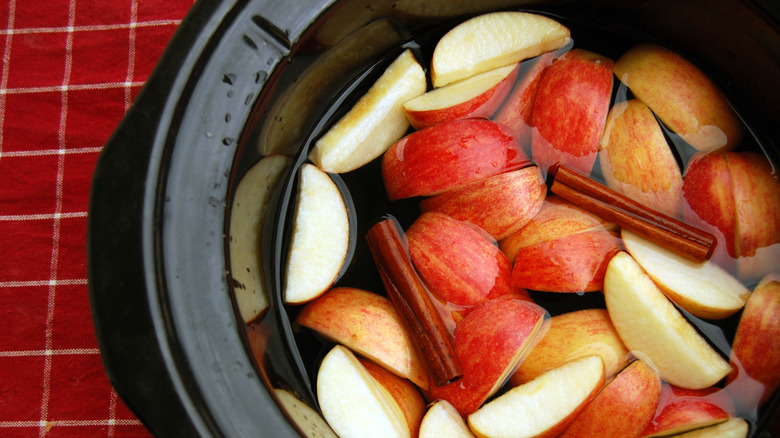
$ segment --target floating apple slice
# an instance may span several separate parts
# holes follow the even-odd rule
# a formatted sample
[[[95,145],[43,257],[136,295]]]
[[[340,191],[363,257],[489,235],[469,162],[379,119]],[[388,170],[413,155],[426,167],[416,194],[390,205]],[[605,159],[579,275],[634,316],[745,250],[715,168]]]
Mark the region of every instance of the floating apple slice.
[[[431,62],[431,72],[433,84],[436,88],[500,67],[512,64],[562,47],[570,38],[569,29],[552,19],[541,15],[523,12],[495,12],[477,16],[458,25],[445,34],[437,44]]]
[[[429,91],[404,103],[403,107],[408,120],[415,129],[419,129],[437,124],[442,122],[466,118],[490,118],[505,99],[514,84],[519,69],[518,65],[507,65],[446,86]]]
[[[305,163],[300,169],[297,201],[295,209],[290,247],[285,274],[284,301],[289,304],[299,304],[313,299],[325,292],[336,279],[346,259],[350,240],[350,225],[346,205],[337,186],[328,174],[311,164]]]
[[[717,397],[712,397],[713,393],[717,396],[720,389],[708,388],[697,390],[687,390],[664,384],[661,390],[661,396],[658,408],[654,416],[642,434],[642,437],[656,437],[674,435],[710,426],[724,422],[731,416],[726,409],[731,410],[733,405],[730,398],[723,398],[732,406],[726,405]]]
[[[554,369],[523,385],[515,387],[488,403],[475,412],[468,416],[468,423],[473,432],[479,437],[554,437],[563,431],[595,396],[603,385],[605,380],[603,363],[598,356],[588,356],[567,363],[558,368]]]
[[[308,438],[338,438],[331,428],[320,414],[287,390],[277,388],[273,390],[279,403],[282,405],[294,424],[301,429],[301,433]]]
[[[360,355],[367,357],[398,375],[407,378],[422,388],[427,388],[428,378],[424,363],[420,359],[404,324],[389,299],[381,295],[357,288],[339,287],[330,290],[316,299],[306,304],[296,318],[296,323],[314,330],[324,337],[343,345]]]
[[[713,385],[731,372],[731,367],[684,318],[634,259],[628,253],[620,251],[612,258],[607,267],[604,280],[604,296],[611,320],[627,348],[643,359],[650,361],[659,371],[663,379],[674,385],[691,389],[705,388]]]
[[[635,360],[610,381],[605,386],[577,417],[560,437],[564,438],[591,437],[612,437],[635,438],[639,437],[653,418],[657,408],[661,392],[661,380],[654,370],[641,360]]]
[[[720,319],[730,316],[743,307],[750,293],[748,289],[733,276],[712,261],[697,263],[649,241],[626,229],[621,229],[624,244],[627,250],[662,291],[673,301],[695,316],[707,319]]]
[[[432,403],[422,420],[419,432],[419,438],[437,438],[441,437],[456,438],[474,438],[474,437],[460,413],[446,400],[439,400]]]
[[[548,371],[574,359],[592,355],[600,356],[604,364],[606,378],[610,378],[625,367],[630,359],[629,352],[618,335],[605,309],[583,309],[553,316],[548,329],[541,339],[525,358],[511,378],[511,386],[517,386],[532,380]]]
[[[350,110],[318,140],[309,157],[313,163],[327,172],[342,173],[351,171],[369,162],[383,154],[391,145],[403,136],[410,126],[403,109],[403,103],[424,93],[426,89],[426,80],[424,72],[410,50],[406,50],[389,66],[383,74]]]
[[[704,73],[691,63],[669,49],[651,44],[641,44],[630,49],[617,59],[614,70],[617,78],[627,85],[634,95],[648,106],[670,129],[678,134],[697,150],[707,152],[723,148],[728,149],[735,147],[742,138],[742,126],[737,116],[719,89]]]
[[[747,421],[741,418],[735,417],[731,417],[726,421],[712,426],[706,427],[675,435],[673,436],[676,438],[745,438],[748,436],[749,428]]]
[[[231,211],[229,237],[229,247],[232,285],[237,306],[243,321],[249,323],[256,319],[268,306],[268,297],[265,285],[261,247],[261,238],[272,192],[278,183],[285,170],[291,163],[290,159],[281,155],[266,156],[252,166],[242,178],[236,189]]]
[[[317,392],[319,405],[324,417],[340,438],[364,438],[367,431],[371,431],[371,437],[410,437],[409,429],[403,412],[388,390],[370,374],[349,349],[338,344],[322,359],[317,377]]]
[[[358,357],[358,360],[366,369],[389,393],[397,404],[404,416],[411,437],[418,436],[421,421],[425,413],[425,402],[417,387],[408,380],[391,373],[384,368],[378,365],[370,360]]]

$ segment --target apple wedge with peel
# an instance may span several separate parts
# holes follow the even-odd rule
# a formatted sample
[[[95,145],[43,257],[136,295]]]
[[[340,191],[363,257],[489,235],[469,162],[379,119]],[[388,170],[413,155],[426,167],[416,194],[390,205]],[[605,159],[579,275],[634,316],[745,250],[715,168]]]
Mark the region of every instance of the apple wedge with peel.
[[[435,47],[431,63],[431,72],[433,87],[438,88],[468,78],[477,74],[515,63],[560,48],[570,40],[570,30],[553,19],[542,15],[524,12],[507,11],[483,14],[467,20],[456,26],[444,35]]]
[[[369,435],[373,437],[404,438],[411,437],[405,416],[398,404],[390,393],[380,382],[376,380],[350,350],[344,346],[336,345],[324,357],[318,369],[316,386],[319,405],[325,419],[340,438],[361,438]]]
[[[397,404],[404,416],[411,437],[417,437],[419,432],[420,424],[425,413],[426,409],[426,403],[417,387],[408,380],[402,378],[388,371],[370,360],[358,357],[358,360],[366,369],[389,393]]]
[[[604,280],[604,293],[606,305],[614,327],[629,350],[658,369],[662,378],[675,386],[692,389],[700,389],[714,385],[730,373],[733,368],[707,342],[674,306],[642,268],[628,253],[621,251],[612,258],[607,267]]]
[[[675,435],[673,436],[676,438],[745,438],[748,436],[749,428],[748,422],[741,418],[735,417],[730,417],[727,421],[711,426],[697,429],[687,432]]]
[[[565,438],[594,437],[606,437],[639,438],[653,418],[659,403],[662,385],[659,377],[653,368],[641,360],[635,360],[604,386],[598,394],[583,410],[560,437]]]
[[[268,300],[263,269],[261,242],[272,192],[291,163],[288,157],[280,155],[269,155],[254,164],[242,177],[236,189],[232,204],[228,237],[229,245],[231,282],[237,306],[242,319],[246,323],[253,322],[268,306]]]
[[[662,388],[658,409],[641,436],[646,437],[659,437],[679,434],[724,422],[729,419],[731,415],[729,411],[733,411],[733,404],[726,393],[726,397],[720,397],[722,389],[716,388],[706,388],[698,390],[688,390],[675,387],[665,383]]]
[[[278,402],[289,416],[294,424],[300,429],[304,437],[311,438],[338,438],[331,428],[319,413],[288,390],[279,388],[274,388],[274,394]]]
[[[354,170],[382,155],[390,146],[404,135],[410,126],[402,106],[405,102],[424,93],[427,85],[424,72],[410,50],[406,50],[387,68],[383,74],[350,110],[317,141],[309,156],[313,163],[327,172],[336,173],[344,173]]]
[[[602,387],[605,381],[603,364],[599,356],[587,356],[567,363],[546,373],[527,383],[513,388],[486,404],[467,418],[469,426],[477,437],[553,437],[563,432],[566,428],[595,396]]]
[[[298,191],[294,214],[289,252],[285,270],[284,302],[288,304],[300,304],[311,300],[328,290],[338,276],[346,260],[350,242],[350,224],[346,204],[338,187],[328,174],[311,164],[304,163],[300,169]]]
[[[513,86],[519,70],[519,65],[507,65],[428,92],[412,99],[402,105],[409,123],[416,129],[420,129],[447,121],[468,118],[490,118],[502,103]]]
[[[738,280],[711,260],[703,263],[696,263],[670,250],[653,243],[626,229],[622,229],[621,233],[625,248],[664,293],[674,302],[695,316],[706,319],[720,319],[728,317],[743,308],[751,292]]]
[[[442,437],[455,438],[475,438],[461,415],[450,403],[445,400],[437,400],[431,404],[424,416],[421,423],[419,433],[419,438],[438,438]]]
[[[399,376],[406,378],[422,388],[426,388],[428,384],[428,377],[425,365],[421,360],[405,326],[390,300],[384,296],[358,288],[340,287],[331,289],[321,296],[305,305],[296,318],[296,323],[315,331],[324,337],[349,348],[356,353],[368,358]]]
[[[605,375],[608,379],[623,369],[631,359],[630,354],[615,330],[606,309],[593,308],[573,311],[553,316],[550,321],[548,330],[525,358],[509,381],[514,387],[532,380],[550,370],[558,367],[571,360],[586,356],[595,355],[601,357],[605,367]]]

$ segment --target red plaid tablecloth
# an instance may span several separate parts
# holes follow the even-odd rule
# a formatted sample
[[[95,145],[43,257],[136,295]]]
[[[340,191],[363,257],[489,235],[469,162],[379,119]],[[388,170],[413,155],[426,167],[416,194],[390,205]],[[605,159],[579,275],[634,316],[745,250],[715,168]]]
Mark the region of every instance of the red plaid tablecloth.
[[[0,258],[0,437],[64,436],[79,437],[146,436],[150,435],[112,390],[103,368],[93,328],[88,298],[85,241],[89,192],[93,168],[102,147],[144,83],[193,0],[0,0]]]

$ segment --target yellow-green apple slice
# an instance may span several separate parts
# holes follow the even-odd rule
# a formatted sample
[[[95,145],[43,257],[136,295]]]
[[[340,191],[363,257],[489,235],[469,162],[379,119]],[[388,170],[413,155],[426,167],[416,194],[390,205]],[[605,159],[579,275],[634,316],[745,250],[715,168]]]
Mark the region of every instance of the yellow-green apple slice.
[[[532,219],[542,207],[547,191],[547,187],[538,168],[534,165],[522,169],[504,173],[473,182],[421,201],[420,208],[423,212],[433,211],[445,214],[455,219],[473,223],[489,233],[495,240],[500,240],[516,232]]]
[[[622,229],[621,233],[625,248],[657,285],[670,299],[695,316],[707,319],[722,319],[734,314],[743,307],[751,292],[731,274],[710,260],[702,263],[696,263],[668,249],[649,241],[626,229]]]
[[[270,208],[271,193],[292,161],[283,155],[274,155],[265,157],[253,165],[241,179],[236,189],[231,211],[229,236],[230,272],[236,303],[243,322],[249,323],[256,319],[268,306],[268,296],[266,291],[261,249],[261,241],[266,217]]]
[[[561,236],[583,232],[604,230],[609,231],[617,231],[617,225],[608,222],[557,195],[548,195],[539,211],[526,225],[516,232],[505,238],[500,240],[499,245],[501,249],[507,256],[510,262],[514,262],[518,251],[522,248],[536,244],[553,240]]]
[[[763,405],[780,385],[780,280],[774,275],[771,280],[760,282],[748,299],[740,319],[732,345],[731,361],[734,367],[733,373],[729,376],[727,388],[742,405],[749,409]]]
[[[748,436],[749,428],[748,422],[741,418],[735,417],[731,417],[726,421],[712,426],[706,427],[675,435],[673,436],[676,438],[745,438]]]
[[[404,413],[388,390],[372,376],[349,349],[337,344],[323,359],[318,370],[316,387],[319,405],[324,417],[340,438],[360,438],[365,436],[368,430],[373,437],[411,437]]]
[[[560,437],[565,438],[576,437],[608,437],[639,438],[653,418],[660,399],[661,387],[661,381],[654,369],[641,360],[635,360],[606,384],[598,394],[583,410]]]
[[[640,358],[647,360],[658,369],[662,378],[673,385],[691,389],[700,389],[714,385],[731,372],[731,366],[721,357],[680,313],[634,259],[628,253],[620,251],[612,258],[607,267],[604,282],[604,294],[607,308],[614,326],[627,348]]]
[[[557,164],[566,165],[589,176],[596,159],[610,104],[613,82],[613,60],[598,54],[580,49],[572,49],[557,59],[546,69],[539,85],[534,103],[532,121],[534,128],[532,135],[532,158],[546,176],[551,167]]]
[[[421,196],[432,196],[473,181],[525,167],[532,164],[514,137],[502,126],[492,121],[484,119],[464,119],[439,124],[411,133],[392,145],[382,158],[382,175],[388,196],[392,200]]]
[[[528,301],[525,297],[510,294],[485,301],[473,309],[460,323],[455,329],[453,344],[464,375],[459,379],[443,386],[430,385],[425,394],[428,400],[447,400],[464,416],[475,411],[504,384],[534,341],[545,319],[546,311],[539,306]]]
[[[326,291],[336,279],[345,261],[350,241],[350,225],[346,205],[339,189],[329,175],[312,164],[304,163],[299,172],[299,181],[289,253],[285,273],[284,301],[289,304],[298,304],[312,300]]]
[[[404,377],[421,387],[427,387],[428,381],[425,365],[419,357],[408,332],[390,300],[384,296],[358,288],[338,287],[330,290],[315,300],[306,304],[296,318],[296,323],[314,330],[324,337],[343,345],[360,355],[371,359],[399,376]]]
[[[463,22],[452,29],[441,38],[435,47],[431,63],[431,74],[434,87],[438,88],[502,66],[509,65],[562,47],[570,38],[570,31],[558,22],[545,16],[530,13],[529,12],[497,12],[480,15]]]
[[[658,409],[641,436],[646,437],[656,437],[674,435],[710,426],[724,422],[731,417],[729,411],[733,411],[733,405],[728,397],[719,397],[722,390],[714,388],[707,388],[696,390],[690,390],[674,387],[665,383],[661,389],[661,395]]]
[[[409,127],[403,107],[403,103],[424,93],[426,89],[426,81],[424,72],[410,50],[406,50],[388,67],[383,74],[349,111],[317,141],[309,156],[312,162],[327,172],[336,173],[348,172],[358,168],[380,156],[395,142],[405,134]]]
[[[718,245],[713,258],[727,268],[734,267],[739,278],[746,281],[757,280],[770,273],[780,271],[780,217],[777,213],[780,209],[780,182],[774,173],[772,165],[765,156],[758,153],[746,152],[719,152],[695,155],[688,164],[684,179],[684,219],[711,232],[718,238]]]
[[[497,248],[494,240],[483,230],[468,222],[458,220],[444,214],[435,212],[421,214],[408,229],[406,233],[410,257],[420,275],[433,294],[442,301],[460,306],[474,306],[490,295],[496,297],[513,291],[509,283],[511,268],[506,256]]]
[[[331,97],[331,90],[340,86],[346,76],[352,74],[376,56],[385,53],[403,42],[397,27],[388,20],[379,19],[366,25],[342,40],[329,50],[296,78],[295,83],[286,88],[275,100],[263,122],[258,138],[258,150],[261,155],[282,154],[293,155],[301,146],[303,137],[321,114],[321,109]]]
[[[403,104],[403,108],[410,123],[415,129],[419,129],[452,120],[468,118],[488,118],[492,116],[508,95],[513,86],[519,70],[519,65],[507,65],[428,92],[412,99]]]
[[[595,396],[602,387],[605,381],[603,364],[599,356],[588,356],[567,363],[546,373],[523,385],[515,387],[486,404],[467,418],[471,430],[479,437],[555,437],[564,430]]]
[[[652,111],[640,100],[632,99],[614,105],[610,110],[600,144],[599,161],[604,179],[608,185],[617,191],[642,204],[673,217],[679,217],[681,213],[682,191],[683,180],[680,168]]]
[[[532,118],[533,106],[542,74],[547,67],[551,64],[554,58],[553,52],[548,52],[537,57],[524,61],[520,65],[521,70],[518,74],[519,78],[517,82],[504,103],[495,115],[494,120],[506,126],[521,143],[529,156],[531,152],[530,144],[531,138]]]
[[[274,393],[278,402],[282,406],[293,422],[300,430],[304,437],[311,438],[338,438],[323,417],[315,410],[299,399],[289,391],[284,389],[276,388]]]
[[[605,378],[610,378],[625,367],[631,359],[629,352],[615,330],[606,309],[584,309],[553,316],[550,320],[549,328],[540,340],[528,354],[510,380],[513,387],[532,380],[550,370],[558,367],[571,360],[592,355],[600,356],[605,366]]]
[[[654,44],[641,44],[630,49],[617,59],[614,69],[615,74],[619,80],[629,87],[635,97],[641,100],[660,118],[663,123],[697,150],[707,152],[719,149],[730,149],[736,146],[742,138],[742,124],[720,90],[704,73],[690,62],[671,50]]]
[[[358,357],[358,360],[366,369],[389,393],[397,404],[404,416],[411,437],[418,436],[420,425],[426,409],[426,405],[422,396],[417,387],[408,380],[402,378],[388,371],[370,360]]]
[[[461,415],[450,403],[445,400],[437,400],[431,404],[424,416],[421,423],[419,433],[419,438],[437,438],[441,437],[456,438],[475,438]]]

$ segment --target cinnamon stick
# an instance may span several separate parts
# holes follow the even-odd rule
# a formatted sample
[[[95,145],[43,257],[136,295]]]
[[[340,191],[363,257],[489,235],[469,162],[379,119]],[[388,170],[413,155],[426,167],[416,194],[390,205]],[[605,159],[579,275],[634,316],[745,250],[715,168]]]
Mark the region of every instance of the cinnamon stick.
[[[699,263],[706,261],[711,257],[717,242],[715,236],[657,211],[644,206],[598,182],[578,173],[567,167],[560,165],[554,172],[554,178],[551,191],[579,206],[605,219],[631,231],[682,256]]]
[[[463,375],[458,358],[450,340],[450,335],[428,293],[427,289],[412,264],[403,241],[403,236],[395,220],[388,217],[370,228],[366,237],[372,254],[389,297],[402,319],[406,324],[418,349],[427,365],[434,384],[439,387],[453,381]]]

